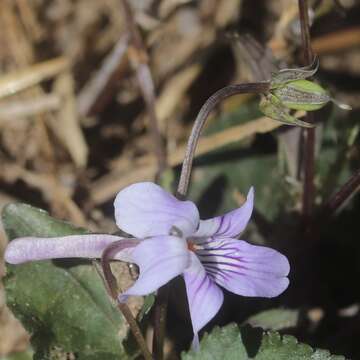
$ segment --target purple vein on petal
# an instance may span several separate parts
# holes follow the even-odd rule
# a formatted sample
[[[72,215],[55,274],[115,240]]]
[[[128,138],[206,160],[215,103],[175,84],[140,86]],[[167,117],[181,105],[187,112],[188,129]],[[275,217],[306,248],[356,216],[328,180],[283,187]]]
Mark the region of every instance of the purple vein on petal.
[[[221,290],[210,276],[208,276],[204,268],[194,253],[191,253],[191,265],[185,270],[183,275],[184,277],[187,293],[191,319],[194,332],[194,339],[196,344],[198,331],[206,325],[216,314],[222,305],[223,299],[223,294]]]

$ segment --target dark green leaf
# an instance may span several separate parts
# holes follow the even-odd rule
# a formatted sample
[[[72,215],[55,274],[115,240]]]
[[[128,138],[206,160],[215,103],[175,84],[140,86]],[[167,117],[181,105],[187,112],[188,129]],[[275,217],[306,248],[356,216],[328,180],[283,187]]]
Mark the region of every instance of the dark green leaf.
[[[37,354],[35,357],[53,359],[60,358],[54,352],[66,353],[67,352],[76,353],[78,359],[114,359],[125,358],[125,353],[121,342],[126,337],[127,333],[120,314],[111,304],[106,293],[102,282],[91,263],[85,260],[81,263],[68,260],[53,262],[49,261],[33,262],[15,266],[7,265],[7,275],[4,281],[6,289],[8,305],[32,335],[32,343]],[[86,233],[84,229],[77,228],[68,223],[51,218],[45,211],[23,204],[10,204],[3,209],[2,219],[5,230],[10,240],[17,237],[28,236],[51,237]]]
[[[286,335],[282,337],[277,332],[263,332],[258,328],[244,327],[240,328],[234,323],[222,328],[216,327],[211,334],[205,334],[200,344],[200,350],[197,352],[193,350],[182,354],[182,360],[245,360],[249,359],[266,360],[344,360],[344,356],[335,356],[324,350],[315,350],[305,344],[298,343],[294,337]]]
[[[33,358],[33,353],[31,350],[27,350],[27,351],[16,353],[2,357],[0,355],[0,360],[32,360]]]
[[[150,294],[144,297],[144,303],[137,317],[138,321],[141,322],[145,316],[149,313],[155,302],[155,294],[153,293]]]

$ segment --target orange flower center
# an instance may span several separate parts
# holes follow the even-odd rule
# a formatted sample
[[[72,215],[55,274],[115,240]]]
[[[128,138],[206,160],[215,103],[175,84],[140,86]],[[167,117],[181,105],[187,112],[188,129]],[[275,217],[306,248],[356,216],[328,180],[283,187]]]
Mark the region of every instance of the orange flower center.
[[[189,251],[195,252],[196,248],[195,244],[193,242],[189,241],[187,241],[187,246]]]

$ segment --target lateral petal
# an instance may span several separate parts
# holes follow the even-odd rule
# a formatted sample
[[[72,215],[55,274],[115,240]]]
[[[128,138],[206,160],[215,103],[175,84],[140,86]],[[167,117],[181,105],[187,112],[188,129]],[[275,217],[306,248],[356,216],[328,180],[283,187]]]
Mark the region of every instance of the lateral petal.
[[[251,216],[253,210],[254,200],[254,190],[252,186],[248,193],[247,198],[244,204],[239,208],[229,212],[223,215],[210,219],[206,220],[201,220],[200,223],[199,228],[194,235],[196,242],[196,238],[215,236],[228,237],[232,237],[236,238],[242,233],[246,226]]]
[[[190,260],[189,253],[185,239],[173,236],[160,236],[143,240],[139,245],[135,247],[132,253],[132,262],[138,265],[140,270],[138,279],[130,288],[123,293],[119,295],[119,301],[124,302],[129,295],[146,295],[155,291],[160,287],[182,273],[188,267]]]
[[[119,192],[115,200],[115,214],[116,222],[119,228],[135,237],[141,238],[150,236],[169,235],[170,231],[173,226],[179,229],[184,236],[189,235],[195,232],[198,226],[199,220],[199,214],[197,208],[193,202],[189,201],[180,201],[156,184],[149,182],[143,182],[131,185]]]
[[[208,274],[217,284],[234,293],[240,295],[254,297],[274,297],[279,295],[288,287],[289,281],[287,277],[290,267],[287,258],[276,250],[261,246],[252,245],[242,240],[222,238],[214,238],[202,244],[202,250],[198,244],[198,249],[196,252]]]

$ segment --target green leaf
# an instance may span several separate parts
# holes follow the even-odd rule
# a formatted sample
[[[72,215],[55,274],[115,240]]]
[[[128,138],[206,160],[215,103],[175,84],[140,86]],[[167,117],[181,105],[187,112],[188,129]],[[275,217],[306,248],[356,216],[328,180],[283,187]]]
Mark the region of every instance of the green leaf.
[[[346,359],[342,356],[335,356],[324,350],[314,350],[309,345],[298,343],[296,339],[292,336],[284,335],[282,338],[278,332],[263,332],[258,328],[244,327],[240,328],[235,324],[231,324],[223,328],[215,327],[211,334],[205,334],[200,344],[200,350],[197,352],[193,350],[182,354],[182,360],[245,360],[249,359],[264,360],[341,360]]]
[[[32,360],[33,358],[33,352],[34,351],[28,350],[27,351],[16,353],[2,357],[3,356],[0,356],[0,360]]]
[[[144,303],[137,317],[137,319],[140,323],[143,320],[146,315],[148,315],[148,314],[152,308],[155,302],[155,294],[153,293],[150,294],[144,297]]]
[[[279,330],[294,327],[297,325],[298,320],[299,316],[299,310],[287,309],[280,308],[278,309],[272,309],[263,311],[257,314],[252,316],[245,321],[245,323],[255,327],[260,327],[266,330]]]
[[[7,297],[7,304],[32,335],[32,344],[36,353],[34,358],[49,359],[59,359],[58,353],[76,353],[77,359],[113,359],[126,358],[122,342],[127,335],[127,331],[121,316],[115,307],[110,303],[103,284],[94,267],[88,261],[76,262],[68,260],[53,262],[49,261],[33,262],[15,266],[7,265],[7,275],[4,280]],[[85,233],[86,230],[75,227],[69,223],[57,220],[51,217],[44,211],[25,204],[10,204],[3,209],[2,219],[5,230],[10,240],[17,237],[28,236],[51,237]]]

